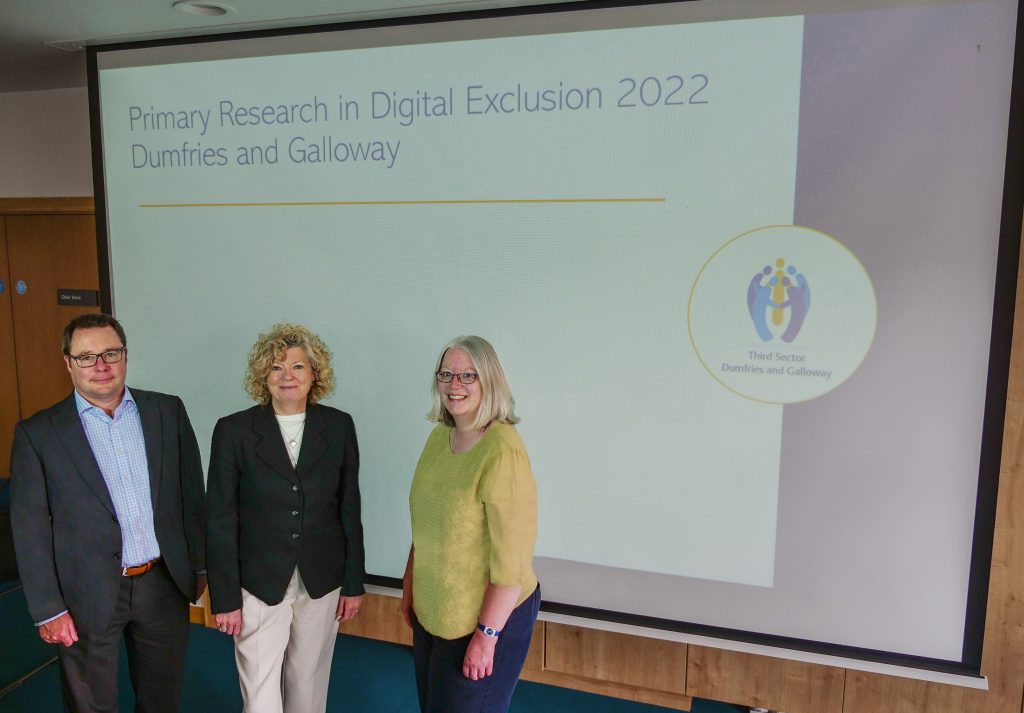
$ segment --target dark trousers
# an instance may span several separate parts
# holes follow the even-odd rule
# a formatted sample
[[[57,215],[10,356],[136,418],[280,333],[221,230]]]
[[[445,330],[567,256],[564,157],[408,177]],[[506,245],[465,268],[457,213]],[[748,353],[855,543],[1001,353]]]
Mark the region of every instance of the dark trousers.
[[[492,675],[475,681],[465,677],[462,670],[464,658],[472,635],[450,640],[430,635],[413,616],[414,641],[413,649],[420,708],[423,713],[506,713],[528,651],[541,600],[539,585],[530,597],[513,610],[496,645]]]
[[[104,633],[90,634],[78,629],[79,641],[69,647],[59,647],[59,658],[64,708],[71,713],[116,713],[118,709],[118,667],[121,638],[125,641],[131,681],[135,693],[137,713],[177,713],[180,700],[188,633],[188,602],[174,583],[161,561],[147,573],[134,577],[122,577],[118,598],[110,623]]]

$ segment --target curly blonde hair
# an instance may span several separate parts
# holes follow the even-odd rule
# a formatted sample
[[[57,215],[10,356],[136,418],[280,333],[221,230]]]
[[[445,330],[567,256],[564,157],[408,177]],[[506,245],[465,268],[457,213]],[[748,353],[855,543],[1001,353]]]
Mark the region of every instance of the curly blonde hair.
[[[289,348],[302,346],[315,376],[306,401],[311,404],[316,403],[330,395],[335,390],[335,378],[331,364],[332,354],[324,342],[310,330],[302,325],[287,323],[277,323],[267,332],[261,333],[248,354],[247,369],[243,382],[244,389],[251,398],[265,406],[271,404],[271,395],[267,384],[268,376],[275,361],[280,361]]]

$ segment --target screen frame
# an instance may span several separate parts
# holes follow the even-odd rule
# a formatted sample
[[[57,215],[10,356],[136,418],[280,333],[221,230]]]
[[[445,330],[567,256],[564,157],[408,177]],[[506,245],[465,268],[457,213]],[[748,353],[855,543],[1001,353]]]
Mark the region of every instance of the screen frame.
[[[961,661],[957,662],[701,624],[545,600],[541,605],[542,612],[665,631],[864,661],[980,679],[992,560],[1009,380],[1024,203],[1024,47],[1024,21],[1018,1],[1009,118],[990,343],[970,570]],[[87,50],[88,91],[94,191],[96,210],[96,244],[100,274],[100,302],[102,311],[113,314],[113,301],[99,87],[99,57],[108,52],[277,37],[286,37],[370,29],[444,24],[468,20],[503,18],[650,5],[683,5],[697,0],[652,0],[635,4],[622,0],[590,0],[327,24],[310,26],[181,37],[89,46]],[[366,576],[369,584],[401,590],[401,579],[373,574]]]

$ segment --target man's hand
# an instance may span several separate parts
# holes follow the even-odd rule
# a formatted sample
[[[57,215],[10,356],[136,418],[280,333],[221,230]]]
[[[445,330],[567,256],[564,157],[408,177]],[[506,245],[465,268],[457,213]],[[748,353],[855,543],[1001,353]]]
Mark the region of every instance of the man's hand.
[[[65,613],[55,619],[44,624],[38,627],[40,638],[45,642],[49,644],[60,644],[69,647],[78,641],[78,637],[76,628],[70,613]]]
[[[409,628],[413,628],[412,620],[413,612],[413,596],[411,582],[406,578],[403,582],[403,590],[400,608],[401,614],[406,624]]]

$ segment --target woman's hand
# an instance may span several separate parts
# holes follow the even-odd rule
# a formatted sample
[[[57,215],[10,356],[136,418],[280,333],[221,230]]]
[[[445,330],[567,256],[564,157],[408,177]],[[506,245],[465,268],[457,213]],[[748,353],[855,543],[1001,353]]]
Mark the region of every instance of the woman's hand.
[[[476,681],[492,674],[493,670],[494,653],[496,646],[497,638],[484,635],[481,631],[477,630],[471,638],[463,663],[463,673],[466,678]]]
[[[411,628],[413,627],[412,620],[413,602],[413,598],[411,582],[407,580],[403,580],[403,585],[400,609],[403,618],[406,624]]]
[[[403,618],[408,627],[413,628],[412,620],[413,612],[413,596],[412,585],[413,573],[414,551],[411,546],[403,579],[402,595],[400,609]]]
[[[364,595],[354,596],[343,596],[340,597],[337,608],[337,621],[342,623],[353,619],[360,611],[364,601]]]
[[[238,609],[230,612],[216,614],[215,618],[217,625],[219,631],[229,635],[240,635],[242,628],[242,610]]]

